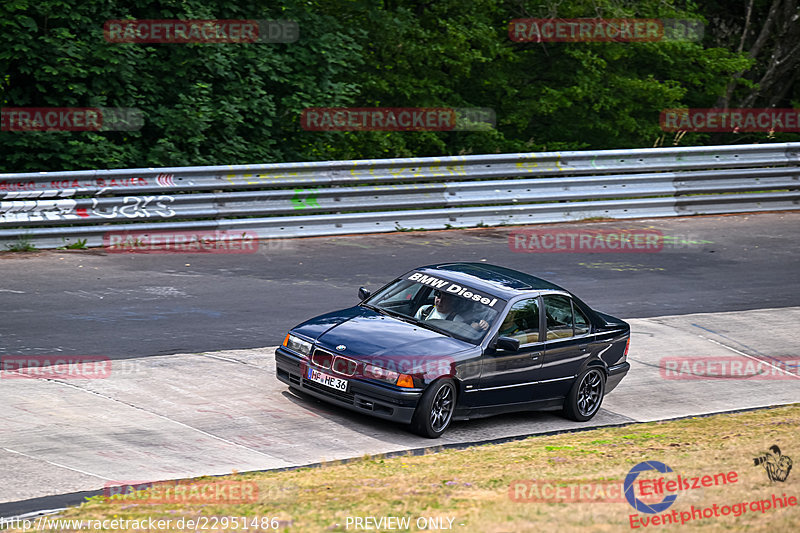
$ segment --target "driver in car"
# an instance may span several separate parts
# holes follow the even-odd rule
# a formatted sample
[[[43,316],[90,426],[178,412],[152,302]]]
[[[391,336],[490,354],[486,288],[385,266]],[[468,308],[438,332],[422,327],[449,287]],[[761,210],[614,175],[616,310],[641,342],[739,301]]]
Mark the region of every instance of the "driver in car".
[[[443,293],[440,291],[434,291],[434,305],[425,305],[420,308],[415,315],[415,319],[424,320],[441,319],[462,322],[467,322],[466,318],[459,312],[461,303],[458,298],[448,293]],[[488,329],[489,323],[482,319],[472,320],[471,326],[477,330],[484,330]]]
[[[420,320],[429,320],[438,319],[465,322],[464,317],[458,313],[458,303],[457,298],[450,294],[442,292],[438,290],[434,292],[434,305],[425,305],[420,307],[414,317]]]

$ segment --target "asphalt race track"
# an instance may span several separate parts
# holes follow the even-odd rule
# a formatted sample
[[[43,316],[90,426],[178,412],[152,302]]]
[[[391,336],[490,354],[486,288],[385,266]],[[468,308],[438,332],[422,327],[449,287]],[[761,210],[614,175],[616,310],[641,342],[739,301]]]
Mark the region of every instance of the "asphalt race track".
[[[264,242],[256,254],[110,254],[100,251],[61,251],[0,255],[2,316],[0,356],[45,355],[96,355],[113,359],[107,380],[2,379],[0,391],[0,517],[81,501],[79,496],[50,496],[100,490],[106,485],[285,467],[376,453],[489,440],[589,426],[637,422],[800,402],[800,378],[789,373],[777,380],[693,380],[664,378],[664,357],[742,356],[761,361],[780,356],[798,356],[800,212],[554,225],[547,229],[655,229],[670,237],[658,253],[519,253],[509,248],[509,227],[306,239]],[[631,371],[592,421],[580,425],[550,413],[527,413],[457,423],[438,441],[419,438],[399,427],[291,394],[274,376],[273,350],[291,326],[312,315],[353,304],[360,284],[372,290],[414,266],[455,260],[490,262],[534,273],[569,288],[594,307],[629,320],[632,324]]]

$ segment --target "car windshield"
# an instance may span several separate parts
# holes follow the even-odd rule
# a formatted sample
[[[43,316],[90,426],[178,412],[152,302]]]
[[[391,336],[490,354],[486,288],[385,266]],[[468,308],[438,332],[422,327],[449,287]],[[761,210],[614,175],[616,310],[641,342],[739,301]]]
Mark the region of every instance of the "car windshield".
[[[393,282],[364,302],[367,306],[422,326],[473,344],[478,344],[491,328],[506,302],[483,292],[464,285],[423,275],[419,273],[414,273]]]

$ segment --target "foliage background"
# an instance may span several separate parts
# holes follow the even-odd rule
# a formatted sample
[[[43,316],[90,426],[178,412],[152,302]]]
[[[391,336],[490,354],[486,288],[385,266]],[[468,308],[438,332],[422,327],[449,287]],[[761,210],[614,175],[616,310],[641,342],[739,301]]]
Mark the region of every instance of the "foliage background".
[[[800,27],[797,0],[756,0],[708,1],[644,0],[509,1],[497,0],[308,0],[251,1],[207,0],[121,1],[7,0],[0,8],[0,104],[5,107],[136,107],[146,114],[143,128],[133,132],[0,132],[0,172],[209,165],[533,151],[766,142],[800,140],[798,133],[665,134],[658,126],[660,109],[682,107],[800,107]],[[508,38],[508,21],[528,17],[653,17],[698,19],[706,23],[703,42],[607,43],[515,43]],[[489,107],[496,111],[497,129],[477,132],[306,132],[299,127],[301,110],[312,106]],[[103,38],[103,24],[107,19],[289,19],[299,22],[300,40],[285,44],[113,44]]]

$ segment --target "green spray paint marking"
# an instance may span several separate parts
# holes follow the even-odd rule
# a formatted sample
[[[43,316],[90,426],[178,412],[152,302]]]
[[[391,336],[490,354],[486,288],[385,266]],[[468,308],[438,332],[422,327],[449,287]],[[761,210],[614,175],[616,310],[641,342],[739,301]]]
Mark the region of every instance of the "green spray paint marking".
[[[295,196],[290,200],[295,209],[303,209],[311,207],[320,207],[317,201],[315,190],[295,189]],[[310,195],[305,193],[310,192]]]

